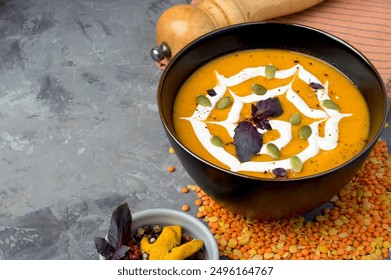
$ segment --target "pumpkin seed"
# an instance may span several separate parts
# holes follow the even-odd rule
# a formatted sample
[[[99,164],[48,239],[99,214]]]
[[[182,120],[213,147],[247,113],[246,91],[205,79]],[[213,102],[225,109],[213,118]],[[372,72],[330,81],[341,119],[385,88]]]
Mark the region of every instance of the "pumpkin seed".
[[[231,104],[231,98],[228,96],[224,96],[226,97],[221,98],[216,105],[216,108],[220,110],[224,109],[230,106]]]
[[[211,143],[215,146],[220,147],[224,147],[224,143],[222,139],[217,136],[213,135],[212,135],[210,139]]]
[[[276,159],[279,159],[280,157],[280,151],[276,145],[272,143],[268,143],[266,146],[267,152],[268,150],[269,155]]]
[[[332,100],[326,99],[328,100],[325,100],[322,102],[322,106],[328,109],[337,110],[339,110],[339,106],[334,102]]]
[[[311,135],[312,134],[312,130],[311,127],[306,125],[307,126],[302,126],[299,131],[299,138],[303,140],[307,140]]]
[[[303,164],[300,158],[294,155],[290,158],[290,162],[292,169],[296,172],[301,172],[302,168],[303,168]]]
[[[267,79],[271,79],[275,77],[276,70],[277,70],[275,66],[271,64],[270,64],[265,67],[265,76]]]
[[[297,112],[294,113],[290,116],[289,121],[292,125],[299,125],[301,122],[301,117],[299,113]]]
[[[264,95],[267,91],[267,89],[263,86],[259,84],[253,84],[252,87],[252,92],[253,90],[254,94],[259,95]]]
[[[198,104],[203,106],[206,107],[211,107],[211,103],[209,99],[209,98],[204,95],[197,95],[196,100]]]

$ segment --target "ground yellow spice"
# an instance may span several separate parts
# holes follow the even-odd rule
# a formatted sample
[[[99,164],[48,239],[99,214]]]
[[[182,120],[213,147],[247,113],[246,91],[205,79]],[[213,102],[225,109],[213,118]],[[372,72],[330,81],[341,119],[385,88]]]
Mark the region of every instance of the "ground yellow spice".
[[[334,207],[330,209],[326,208],[312,221],[306,221],[302,216],[270,222],[249,219],[233,214],[208,196],[197,186],[187,186],[197,194],[197,199],[202,201],[196,217],[203,218],[207,223],[219,246],[220,256],[225,256],[231,259],[368,259],[383,259],[389,257],[391,249],[391,163],[386,142],[379,140],[363,166],[349,184],[345,186],[333,200]]]
[[[194,239],[181,245],[182,230],[181,226],[176,225],[164,227],[162,232],[154,243],[150,243],[149,238],[144,236],[141,242],[141,246],[142,250],[148,254],[150,260],[182,260],[187,258],[192,255],[198,251],[202,248],[204,244],[202,240]]]

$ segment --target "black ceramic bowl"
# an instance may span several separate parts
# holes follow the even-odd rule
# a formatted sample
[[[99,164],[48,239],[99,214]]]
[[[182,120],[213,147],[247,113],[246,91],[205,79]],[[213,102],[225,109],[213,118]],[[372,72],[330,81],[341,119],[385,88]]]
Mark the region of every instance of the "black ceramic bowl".
[[[160,116],[170,142],[183,166],[196,183],[210,196],[227,208],[240,215],[267,220],[285,218],[304,213],[320,206],[338,193],[343,186],[348,183],[361,166],[378,139],[386,119],[386,93],[384,85],[378,73],[371,63],[359,52],[345,42],[331,35],[319,30],[298,25],[275,23],[246,23],[225,28],[209,33],[191,43],[176,55],[162,75],[158,88],[158,104]],[[311,176],[294,179],[263,179],[242,175],[223,169],[204,160],[192,152],[178,140],[173,123],[172,109],[175,97],[178,91],[187,78],[198,68],[211,60],[226,54],[241,50],[273,48],[290,50],[307,54],[317,57],[333,65],[348,76],[357,86],[366,100],[370,113],[370,132],[368,142],[363,150],[351,160],[331,170]]]

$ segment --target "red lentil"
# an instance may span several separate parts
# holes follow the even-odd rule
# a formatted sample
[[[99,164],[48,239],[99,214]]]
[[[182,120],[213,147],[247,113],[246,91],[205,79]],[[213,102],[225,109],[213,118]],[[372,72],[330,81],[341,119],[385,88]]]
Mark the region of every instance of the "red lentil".
[[[189,211],[190,209],[189,205],[185,205],[187,204],[183,205],[181,209],[183,210],[181,211]]]
[[[196,200],[195,201],[195,205],[200,206],[202,205],[202,200],[198,199]]]
[[[182,187],[181,190],[182,193],[188,193],[189,192],[189,188],[187,187]]]
[[[193,185],[190,189],[197,193],[196,205],[200,204],[197,216],[207,222],[219,245],[220,255],[235,259],[377,259],[389,258],[391,249],[391,172],[390,165],[391,161],[386,142],[379,140],[362,167],[351,181],[331,201],[335,204],[332,209],[325,208],[313,221],[307,221],[301,216],[276,222],[268,222],[257,220],[250,220],[230,212],[204,193],[199,187]]]

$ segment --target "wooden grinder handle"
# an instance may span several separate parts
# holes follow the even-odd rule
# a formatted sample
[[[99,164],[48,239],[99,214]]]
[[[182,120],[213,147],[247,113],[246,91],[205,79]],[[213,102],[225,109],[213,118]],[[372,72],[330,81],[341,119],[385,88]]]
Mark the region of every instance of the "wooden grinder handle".
[[[157,23],[156,30],[156,39],[158,46],[151,50],[151,56],[158,63],[164,60],[166,64],[185,46],[192,41],[201,36],[216,29],[226,26],[243,22],[260,21],[295,13],[313,6],[324,0],[202,0],[196,5],[176,5],[166,10],[160,17]]]

